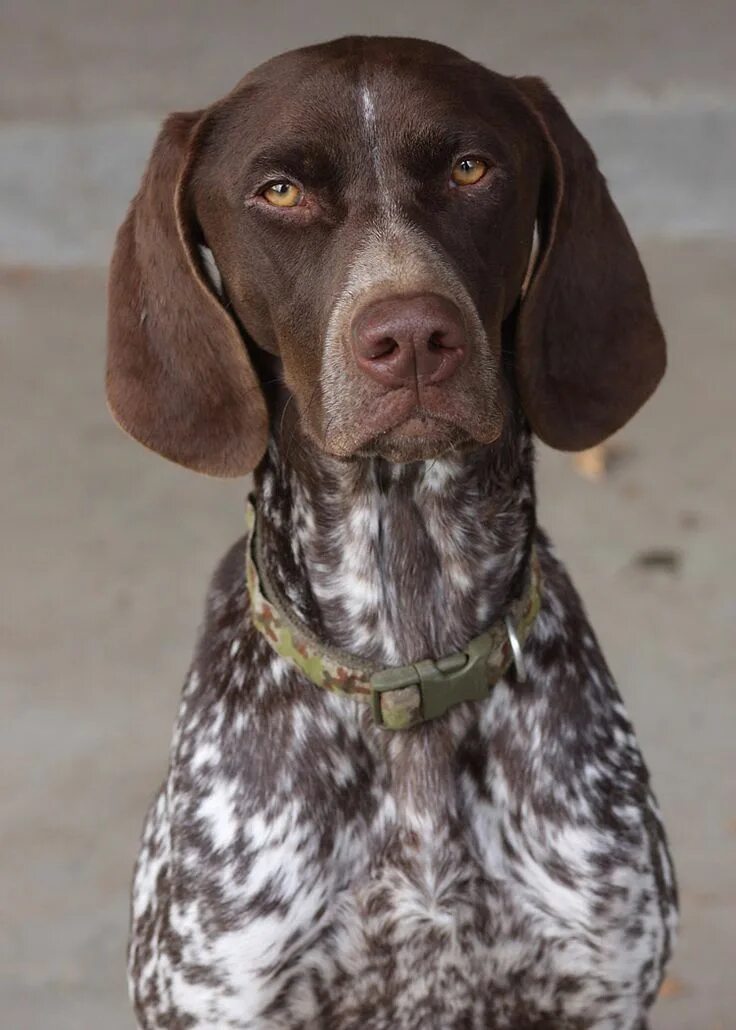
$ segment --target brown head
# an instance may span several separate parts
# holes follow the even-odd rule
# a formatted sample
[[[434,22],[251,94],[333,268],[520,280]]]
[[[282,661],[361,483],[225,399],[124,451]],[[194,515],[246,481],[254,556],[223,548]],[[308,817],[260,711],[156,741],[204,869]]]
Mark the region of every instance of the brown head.
[[[509,405],[520,403],[535,433],[554,447],[575,450],[596,444],[624,424],[651,394],[665,369],[665,346],[641,263],[587,143],[543,81],[498,75],[444,47],[411,39],[349,38],[281,55],[248,74],[228,96],[202,111],[172,115],[163,125],[138,194],[118,235],[111,271],[107,389],[111,410],[124,429],[147,446],[188,467],[218,475],[244,475],[261,460],[269,433],[269,412],[258,373],[263,355],[278,366],[306,435],[318,448],[341,459],[377,453],[391,460],[411,460],[490,443],[499,437]]]

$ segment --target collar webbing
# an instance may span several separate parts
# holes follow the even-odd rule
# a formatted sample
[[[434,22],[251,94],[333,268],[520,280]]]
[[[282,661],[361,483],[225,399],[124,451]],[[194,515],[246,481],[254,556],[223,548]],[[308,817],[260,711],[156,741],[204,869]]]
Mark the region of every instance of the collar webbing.
[[[376,723],[387,729],[406,729],[442,715],[451,707],[465,701],[486,699],[493,687],[515,662],[518,679],[524,678],[521,652],[540,607],[540,575],[536,550],[532,551],[528,581],[522,596],[510,604],[506,613],[487,630],[471,640],[464,650],[436,660],[428,659],[397,668],[380,669],[368,662],[323,643],[298,619],[290,613],[288,601],[267,575],[262,557],[258,519],[253,498],[249,496],[247,504],[248,541],[246,551],[246,576],[253,624],[277,654],[293,663],[314,684],[335,693],[371,705]]]

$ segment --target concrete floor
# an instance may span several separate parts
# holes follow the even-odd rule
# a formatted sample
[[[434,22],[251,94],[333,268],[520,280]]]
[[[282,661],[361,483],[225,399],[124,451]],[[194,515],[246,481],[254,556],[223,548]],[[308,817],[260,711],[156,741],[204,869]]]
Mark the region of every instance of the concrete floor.
[[[357,15],[348,3],[314,3],[306,20],[296,4],[236,3],[44,3],[4,1],[0,7],[0,263],[2,558],[3,603],[0,609],[0,840],[0,1026],[28,1030],[132,1029],[123,980],[128,883],[144,809],[165,768],[169,735],[209,572],[228,542],[241,531],[244,484],[209,481],[175,468],[134,446],[111,424],[103,399],[104,269],[112,231],[132,191],[156,121],[167,109],[198,105],[216,96],[256,60],[293,44],[354,30],[421,34],[451,42],[502,70],[544,72],[586,127],[641,245],[670,345],[670,371],[659,394],[617,441],[619,459],[604,482],[595,485],[578,477],[568,457],[543,451],[539,471],[542,517],[574,574],[635,720],[669,827],[681,883],[684,925],[668,991],[656,1007],[655,1030],[731,1030],[736,1008],[736,819],[735,776],[736,567],[733,385],[736,380],[736,211],[732,191],[736,74],[727,49],[736,21],[731,3],[598,5],[577,2],[454,4],[450,20],[445,3],[375,4]],[[636,557],[652,548],[670,549],[675,569],[642,569]]]

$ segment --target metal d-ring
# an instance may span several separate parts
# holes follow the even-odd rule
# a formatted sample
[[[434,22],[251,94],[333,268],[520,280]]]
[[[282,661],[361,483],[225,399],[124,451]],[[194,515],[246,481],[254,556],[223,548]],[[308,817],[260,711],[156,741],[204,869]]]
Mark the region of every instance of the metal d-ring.
[[[505,618],[505,624],[509,642],[513,655],[517,680],[522,683],[526,681],[526,668],[523,660],[522,649],[512,621],[508,614]]]

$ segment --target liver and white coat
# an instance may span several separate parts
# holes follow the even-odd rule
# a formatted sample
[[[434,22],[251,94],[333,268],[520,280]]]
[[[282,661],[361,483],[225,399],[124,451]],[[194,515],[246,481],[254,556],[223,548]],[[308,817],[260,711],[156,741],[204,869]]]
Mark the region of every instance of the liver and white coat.
[[[319,689],[276,652],[250,622],[243,539],[230,550],[215,574],[173,741],[169,774],[148,816],[134,883],[129,973],[140,1028],[220,1028],[643,1030],[670,952],[676,917],[674,878],[659,815],[629,720],[574,589],[535,519],[532,430],[558,448],[587,447],[621,426],[652,392],[664,369],[664,346],[642,267],[587,145],[541,81],[500,77],[443,47],[414,40],[352,38],[284,55],[259,68],[212,108],[167,120],[117,243],[111,275],[108,395],[119,423],[144,444],[196,470],[234,476],[254,468],[267,572],[298,617],[326,643],[387,667],[452,653],[500,617],[524,584],[534,543],[542,566],[542,607],[524,649],[525,683],[509,673],[484,702],[461,704],[438,720],[395,734],[378,728],[366,707]]]

